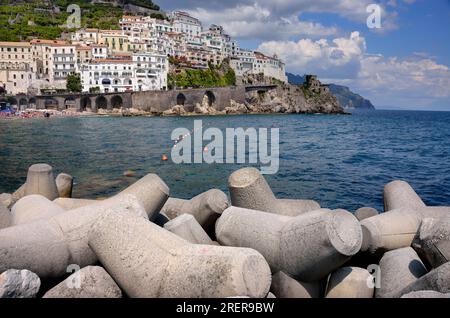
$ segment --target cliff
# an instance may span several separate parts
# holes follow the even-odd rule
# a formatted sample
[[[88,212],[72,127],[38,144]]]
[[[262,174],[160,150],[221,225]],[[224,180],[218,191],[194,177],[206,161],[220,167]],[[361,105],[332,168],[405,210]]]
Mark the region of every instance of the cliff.
[[[371,101],[364,98],[360,95],[353,92],[349,89],[349,87],[332,84],[330,86],[330,91],[334,94],[344,108],[365,109],[370,109],[374,110],[375,108]]]
[[[346,109],[351,109],[349,108],[358,109],[375,109],[374,105],[372,104],[370,100],[363,98],[362,96],[351,91],[349,87],[333,84],[329,86],[331,92],[337,99],[342,106]],[[306,80],[304,76],[296,75],[287,72],[288,80],[289,78],[289,83],[298,85],[302,85]]]
[[[266,92],[258,91],[251,91],[246,93],[246,99],[245,103],[239,103],[230,99],[230,104],[222,110],[218,110],[208,102],[207,95],[202,102],[195,105],[193,112],[189,112],[181,105],[177,105],[160,114],[163,115],[179,115],[183,116],[196,115],[255,114],[313,114],[317,113],[330,114],[344,114],[345,112],[335,97],[329,92],[316,93],[306,87],[289,84],[284,84]]]
[[[255,91],[247,93],[247,108],[254,113],[303,113],[312,114],[316,113],[333,114],[337,114],[344,113],[344,109],[339,104],[336,98],[330,92],[316,93],[304,87],[290,84],[285,84],[283,85],[279,85],[277,89],[263,93]]]

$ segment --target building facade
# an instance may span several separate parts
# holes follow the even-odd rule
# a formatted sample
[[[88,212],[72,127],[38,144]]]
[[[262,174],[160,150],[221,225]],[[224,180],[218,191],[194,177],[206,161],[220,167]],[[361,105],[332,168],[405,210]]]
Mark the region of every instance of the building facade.
[[[213,25],[204,30],[201,21],[184,12],[176,11],[169,15],[167,19],[157,19],[147,16],[123,16],[120,21],[118,30],[82,29],[64,35],[65,40],[50,40],[34,39],[28,42],[0,42],[0,87],[9,94],[35,94],[50,93],[66,89],[68,76],[78,72],[81,78],[84,92],[94,91],[105,92],[120,92],[167,89],[167,78],[169,70],[169,57],[175,58],[179,67],[206,69],[211,65],[217,66],[228,60],[238,77],[249,75],[262,75],[266,78],[287,82],[284,63],[275,56],[271,57],[259,52],[243,49],[227,34],[222,26]]]

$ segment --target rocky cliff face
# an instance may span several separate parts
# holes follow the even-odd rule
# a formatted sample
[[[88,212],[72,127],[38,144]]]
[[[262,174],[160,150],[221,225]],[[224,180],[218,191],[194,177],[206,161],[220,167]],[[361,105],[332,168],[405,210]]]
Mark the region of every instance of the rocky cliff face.
[[[266,92],[258,91],[247,92],[245,104],[238,103],[234,100],[230,100],[230,105],[223,110],[219,111],[213,105],[209,105],[207,97],[200,103],[195,105],[193,113],[187,112],[183,106],[177,105],[161,114],[166,116],[175,115],[187,116],[190,115],[214,115],[237,114],[274,114],[278,113],[291,114],[312,114],[316,113],[331,114],[341,114],[345,113],[334,95],[329,92],[316,93],[302,86],[288,84],[284,84]]]
[[[344,113],[344,109],[340,105],[334,95],[329,92],[315,93],[301,86],[289,84],[282,85],[279,85],[277,89],[271,90],[265,93],[255,91],[247,93],[247,108],[249,108],[250,112],[259,113],[302,113],[311,114],[315,113],[334,114],[339,114]]]

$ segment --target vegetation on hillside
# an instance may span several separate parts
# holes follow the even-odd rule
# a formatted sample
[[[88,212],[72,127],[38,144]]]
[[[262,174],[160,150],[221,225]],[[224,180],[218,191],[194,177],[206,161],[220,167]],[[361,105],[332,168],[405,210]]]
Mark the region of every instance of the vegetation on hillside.
[[[215,87],[219,87],[232,86],[236,84],[236,76],[234,70],[230,68],[226,62],[221,65],[222,66],[216,67],[210,65],[208,69],[186,69],[178,70],[178,74],[173,72],[168,75],[169,88],[192,88]]]
[[[141,7],[158,11],[160,10],[160,7],[152,2],[151,0],[126,0],[125,3],[125,4],[129,3],[130,4],[136,5]]]
[[[122,8],[113,6],[110,4],[93,4],[88,0],[30,0],[24,1],[0,0],[0,41],[15,41],[26,40],[30,38],[35,37],[46,39],[56,39],[65,31],[74,31],[64,27],[71,13],[66,12],[68,5],[75,4],[81,7],[81,28],[88,28],[113,29],[119,29],[119,21],[124,12]],[[159,11],[159,7],[149,0],[131,0],[123,3],[130,3]]]
[[[80,74],[76,73],[74,74],[72,74],[68,75],[67,80],[67,84],[66,86],[68,91],[71,92],[78,93],[82,91],[82,86],[81,81]]]

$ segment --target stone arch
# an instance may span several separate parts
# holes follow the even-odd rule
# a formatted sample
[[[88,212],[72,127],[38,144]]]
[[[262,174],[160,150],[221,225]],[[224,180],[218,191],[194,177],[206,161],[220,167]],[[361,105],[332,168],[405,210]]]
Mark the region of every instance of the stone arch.
[[[186,101],[186,97],[183,93],[179,93],[177,97],[177,105],[179,105],[184,106]]]
[[[28,108],[36,108],[37,100],[35,97],[31,97],[30,99],[29,97],[28,104]]]
[[[212,107],[215,103],[216,102],[216,98],[213,92],[211,91],[206,91],[204,97],[208,98],[207,99],[208,106]]]
[[[74,97],[67,97],[64,101],[64,109],[75,108],[76,106],[76,101]]]
[[[123,100],[121,96],[117,95],[116,95],[111,98],[111,102],[112,108],[122,108],[123,106]]]
[[[44,103],[45,109],[58,109],[59,104],[58,100],[55,99],[51,97],[46,97]]]
[[[29,103],[27,98],[23,97],[21,99],[20,97],[19,103],[20,109],[25,109],[27,108]]]
[[[14,97],[8,97],[7,100],[9,104],[10,102],[11,107],[18,106],[18,102],[16,98]]]
[[[83,97],[82,97],[80,101],[80,111],[86,111],[87,109],[91,109],[91,99],[87,96]]]
[[[97,110],[98,109],[105,109],[105,111],[108,107],[108,103],[107,99],[103,96],[99,96],[96,98],[96,102],[95,102]]]

